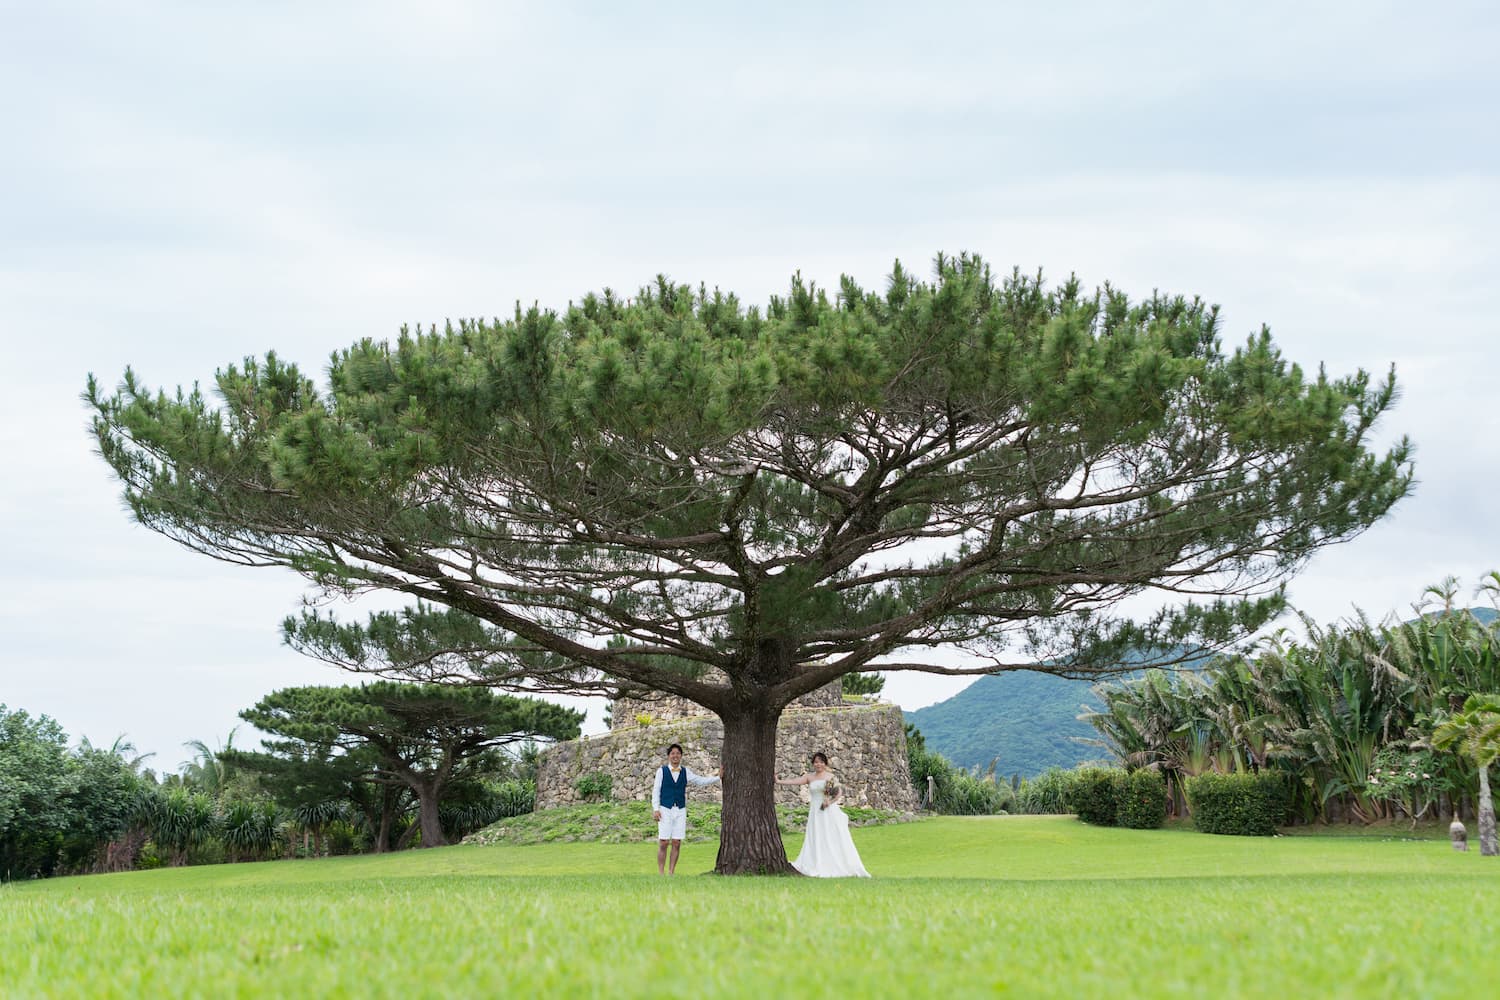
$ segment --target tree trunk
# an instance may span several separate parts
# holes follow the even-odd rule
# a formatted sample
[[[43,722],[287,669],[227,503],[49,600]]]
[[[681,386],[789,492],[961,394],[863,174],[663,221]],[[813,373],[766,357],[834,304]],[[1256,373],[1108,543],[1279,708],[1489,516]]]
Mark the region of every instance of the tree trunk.
[[[720,846],[714,871],[718,874],[795,874],[785,850],[778,827],[775,806],[776,733],[780,709],[753,709],[721,714],[724,725],[724,741],[722,757],[723,808]]]
[[[447,842],[442,829],[439,814],[439,785],[435,782],[423,782],[413,786],[419,800],[419,821],[423,848],[444,846]]]
[[[1490,788],[1487,766],[1481,766],[1479,770],[1480,788],[1478,807],[1478,824],[1481,852],[1482,856],[1500,856],[1500,845],[1497,841],[1496,821]]]
[[[373,853],[386,853],[392,849],[391,835],[396,819],[396,808],[401,794],[397,786],[389,784],[379,784],[380,800],[378,822],[374,820],[373,813],[367,814],[367,821],[377,828],[374,837]]]

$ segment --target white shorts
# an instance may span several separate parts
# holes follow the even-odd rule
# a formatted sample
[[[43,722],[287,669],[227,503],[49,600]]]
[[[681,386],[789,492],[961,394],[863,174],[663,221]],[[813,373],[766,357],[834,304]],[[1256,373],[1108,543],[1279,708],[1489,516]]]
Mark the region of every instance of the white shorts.
[[[658,822],[658,840],[680,840],[684,839],[686,827],[686,809],[679,807],[660,809],[661,818]]]

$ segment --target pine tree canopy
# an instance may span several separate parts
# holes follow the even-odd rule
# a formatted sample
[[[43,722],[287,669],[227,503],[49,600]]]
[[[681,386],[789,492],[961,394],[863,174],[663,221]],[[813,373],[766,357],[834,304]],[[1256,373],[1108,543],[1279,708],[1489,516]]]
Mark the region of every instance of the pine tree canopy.
[[[418,765],[443,756],[466,757],[487,749],[536,739],[563,740],[577,737],[583,713],[534,698],[517,698],[474,687],[377,681],[366,685],[336,687],[310,686],[279,689],[240,713],[242,718],[266,732],[282,738],[277,747],[339,748],[348,752],[371,746],[389,757]]]
[[[733,295],[659,280],[632,298],[592,293],[560,312],[518,308],[510,318],[403,331],[394,342],[364,340],[333,355],[323,385],[273,353],[219,371],[215,391],[152,392],[129,370],[113,395],[88,381],[94,432],[137,520],[191,548],[243,566],[288,566],[330,592],[396,591],[415,599],[412,608],[352,624],[311,612],[286,623],[292,645],[342,666],[423,680],[465,680],[513,690],[586,692],[644,688],[678,693],[724,715],[755,705],[771,710],[850,671],[986,672],[1023,664],[1084,677],[1116,665],[1126,649],[1193,651],[1242,638],[1282,610],[1282,583],[1322,546],[1356,536],[1411,490],[1410,444],[1375,451],[1371,431],[1396,398],[1395,377],[1313,375],[1284,358],[1265,329],[1226,351],[1215,306],[1160,294],[1134,302],[1111,286],[1089,293],[1074,279],[1053,287],[1017,272],[998,280],[979,258],[939,256],[932,281],[917,280],[897,264],[882,295],[844,279],[832,295],[797,278],[764,308],[746,307]],[[967,651],[967,660],[932,652],[946,645]]]

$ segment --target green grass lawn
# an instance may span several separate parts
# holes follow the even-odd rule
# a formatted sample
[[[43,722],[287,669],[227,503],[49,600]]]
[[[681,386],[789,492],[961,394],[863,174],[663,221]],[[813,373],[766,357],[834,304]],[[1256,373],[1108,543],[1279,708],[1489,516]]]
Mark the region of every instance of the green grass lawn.
[[[1221,838],[1183,830],[1100,830],[1060,817],[947,818],[854,831],[873,880],[727,879],[695,875],[712,866],[715,844],[688,844],[676,880],[654,876],[654,844],[577,844],[459,847],[386,856],[205,867],[66,879],[0,887],[0,994],[6,997],[155,996],[749,996],[1131,996],[1398,997],[1492,995],[1500,975],[1500,860],[1453,852],[1443,843],[1365,838]]]

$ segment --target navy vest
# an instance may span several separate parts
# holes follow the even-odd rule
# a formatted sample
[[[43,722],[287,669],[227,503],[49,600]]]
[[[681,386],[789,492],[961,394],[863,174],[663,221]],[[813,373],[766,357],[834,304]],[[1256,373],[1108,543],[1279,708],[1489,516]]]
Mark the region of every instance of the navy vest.
[[[660,798],[660,808],[685,808],[686,804],[687,774],[685,766],[679,769],[678,777],[674,780],[671,775],[670,766],[664,765],[662,769],[662,780]]]

